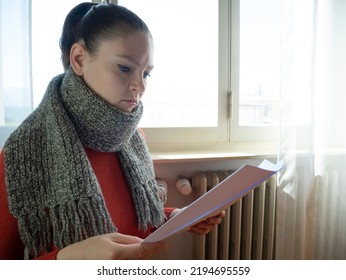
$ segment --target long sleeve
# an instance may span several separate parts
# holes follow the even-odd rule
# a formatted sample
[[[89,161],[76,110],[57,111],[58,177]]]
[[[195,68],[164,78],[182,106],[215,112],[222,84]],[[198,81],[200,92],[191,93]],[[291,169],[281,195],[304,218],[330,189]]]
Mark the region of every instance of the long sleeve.
[[[24,255],[24,247],[20,238],[17,221],[12,215],[9,211],[5,181],[5,176],[4,155],[3,150],[0,154],[0,259],[8,259],[6,260],[15,259],[23,259]]]

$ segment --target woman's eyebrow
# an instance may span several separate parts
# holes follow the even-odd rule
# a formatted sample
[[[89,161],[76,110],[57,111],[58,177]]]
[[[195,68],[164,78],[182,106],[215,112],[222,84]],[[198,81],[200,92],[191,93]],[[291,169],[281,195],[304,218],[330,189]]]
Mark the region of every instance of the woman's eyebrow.
[[[134,58],[132,56],[126,55],[117,55],[117,57],[123,58],[128,60],[134,64],[138,66],[140,65],[138,61]]]
[[[136,59],[131,56],[127,55],[117,55],[117,57],[123,58],[128,60],[134,64],[139,67],[140,65],[140,64]],[[155,67],[153,65],[149,65],[149,66],[147,67],[151,69]]]

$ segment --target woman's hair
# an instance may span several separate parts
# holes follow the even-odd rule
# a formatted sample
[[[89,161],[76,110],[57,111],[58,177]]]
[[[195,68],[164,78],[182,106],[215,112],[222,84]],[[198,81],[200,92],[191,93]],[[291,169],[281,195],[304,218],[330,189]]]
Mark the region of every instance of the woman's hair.
[[[124,36],[137,31],[142,31],[151,34],[146,24],[134,13],[124,7],[114,4],[101,4],[86,2],[78,5],[71,10],[67,16],[64,23],[62,33],[60,40],[61,57],[64,69],[68,69],[70,66],[70,51],[73,44],[83,40],[86,48],[89,53],[94,54],[97,52],[99,45],[102,41]]]

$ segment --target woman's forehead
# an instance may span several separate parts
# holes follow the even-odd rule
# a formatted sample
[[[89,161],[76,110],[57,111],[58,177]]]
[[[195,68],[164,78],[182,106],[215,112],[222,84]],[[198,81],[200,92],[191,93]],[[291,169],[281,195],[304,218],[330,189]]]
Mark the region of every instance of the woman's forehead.
[[[135,64],[141,65],[144,64],[152,64],[154,47],[152,38],[149,33],[139,32],[135,32],[124,36],[117,37],[112,39],[106,40],[101,43],[100,50],[101,54],[119,57],[130,60]]]

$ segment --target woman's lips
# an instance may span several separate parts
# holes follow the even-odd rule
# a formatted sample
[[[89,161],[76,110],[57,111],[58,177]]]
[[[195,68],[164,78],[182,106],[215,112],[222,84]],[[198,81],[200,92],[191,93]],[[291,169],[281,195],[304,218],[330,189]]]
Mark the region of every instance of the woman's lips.
[[[123,100],[124,102],[131,106],[136,106],[138,103],[138,101],[134,99],[132,100]]]

